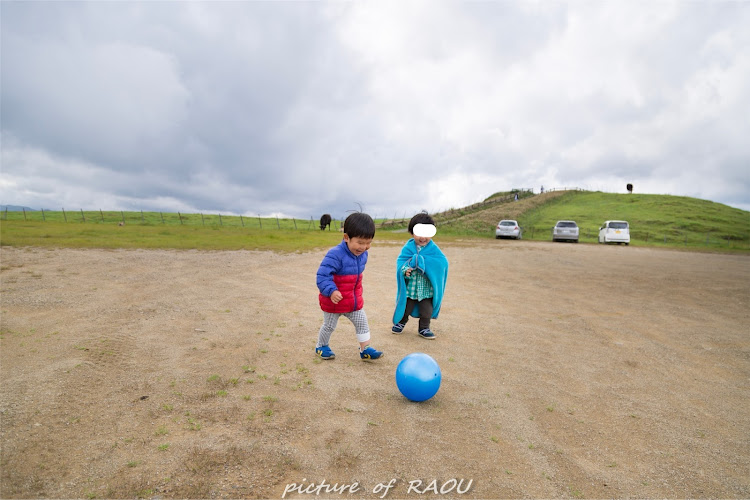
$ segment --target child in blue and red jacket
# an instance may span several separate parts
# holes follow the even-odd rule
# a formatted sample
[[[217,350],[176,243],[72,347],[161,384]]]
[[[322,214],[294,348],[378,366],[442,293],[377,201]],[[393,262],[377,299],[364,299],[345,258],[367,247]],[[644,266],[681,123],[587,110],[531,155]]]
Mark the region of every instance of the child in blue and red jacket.
[[[370,331],[364,308],[362,280],[370,246],[375,234],[375,223],[369,215],[358,212],[348,216],[344,223],[344,237],[341,243],[328,251],[321,263],[317,272],[317,284],[319,291],[319,301],[323,314],[324,320],[319,332],[317,344],[315,350],[317,355],[326,360],[334,359],[335,355],[328,345],[332,334],[338,322],[339,317],[343,315],[353,323],[360,346],[360,357],[364,360],[378,359],[384,354],[370,346]]]

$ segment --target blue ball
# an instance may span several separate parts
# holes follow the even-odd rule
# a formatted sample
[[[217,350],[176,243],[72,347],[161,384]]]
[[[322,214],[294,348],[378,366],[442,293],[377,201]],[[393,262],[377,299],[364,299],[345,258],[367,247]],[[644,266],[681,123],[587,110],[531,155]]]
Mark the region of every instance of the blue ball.
[[[438,392],[442,377],[440,368],[437,362],[429,355],[422,353],[413,353],[404,357],[397,366],[395,376],[398,389],[407,399],[417,402],[428,400]]]

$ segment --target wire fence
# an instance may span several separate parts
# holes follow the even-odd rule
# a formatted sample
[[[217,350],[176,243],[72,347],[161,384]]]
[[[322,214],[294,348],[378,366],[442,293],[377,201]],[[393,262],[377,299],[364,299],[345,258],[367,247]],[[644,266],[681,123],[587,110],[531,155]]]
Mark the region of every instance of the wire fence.
[[[344,218],[332,217],[329,223],[323,225],[321,219],[311,216],[310,219],[237,215],[210,214],[204,213],[190,214],[162,212],[92,211],[80,209],[71,211],[64,209],[57,211],[44,209],[38,210],[9,210],[7,208],[0,213],[0,220],[5,221],[45,222],[54,223],[113,224],[123,226],[132,224],[149,225],[216,226],[267,229],[302,230],[321,230],[342,231]],[[382,217],[373,218],[379,227],[393,226],[406,223],[409,219],[404,216],[394,215],[394,218]]]

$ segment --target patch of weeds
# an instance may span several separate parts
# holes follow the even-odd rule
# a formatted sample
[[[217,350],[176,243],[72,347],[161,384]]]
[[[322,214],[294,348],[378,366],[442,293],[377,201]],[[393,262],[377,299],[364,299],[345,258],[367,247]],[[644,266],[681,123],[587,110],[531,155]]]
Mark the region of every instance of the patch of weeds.
[[[263,397],[263,400],[267,402],[274,402],[278,401],[278,397],[270,395],[267,395]]]
[[[350,408],[346,407],[344,407],[344,411],[349,412],[347,413],[352,413],[354,410]]]
[[[263,354],[265,354],[269,352],[267,349],[262,349],[259,351]]]
[[[156,448],[160,451],[167,451],[170,446],[170,444],[169,443],[165,443],[160,445]]]
[[[377,426],[380,425],[376,422],[372,421],[368,421],[367,424],[367,425],[372,426]]]
[[[251,395],[244,395],[243,398],[243,400],[247,401],[251,400]]]
[[[264,374],[260,374],[259,376],[258,374],[258,379],[262,380],[266,380],[268,377],[268,376]]]
[[[529,449],[535,449],[535,445],[533,443],[529,443],[528,448]]]
[[[209,376],[207,380],[209,382],[217,382],[221,380],[221,378],[218,374],[214,374],[210,376]]]
[[[490,438],[493,442],[498,443],[499,443],[500,440],[499,437],[495,436],[491,436]]]
[[[551,405],[546,408],[546,410],[549,412],[554,412],[555,408],[554,405]]]
[[[256,415],[256,413],[254,412],[250,414],[249,414],[247,418],[249,421],[253,421],[255,419]]]
[[[140,461],[131,461],[127,462],[127,467],[132,468],[133,468],[137,467],[140,463]]]
[[[201,424],[191,417],[190,416],[187,420],[187,429],[193,431],[197,431],[201,429]]]
[[[169,404],[166,404],[162,405],[162,407],[165,411],[169,412],[173,411],[173,405]]]
[[[581,498],[583,494],[582,493],[581,491],[574,488],[573,487],[569,487],[570,494],[574,497],[577,498]]]
[[[256,371],[256,366],[244,365],[243,364],[242,369],[244,373],[252,373]]]
[[[305,374],[309,373],[309,369],[305,367],[305,366],[301,364],[297,364],[296,367],[296,371],[301,374]]]
[[[239,378],[230,378],[229,381],[229,383],[236,386],[239,382]]]
[[[155,431],[155,435],[159,436],[161,435],[165,435],[169,433],[168,428],[167,430],[166,426],[161,426]]]
[[[607,465],[607,467],[612,468],[613,468],[617,467],[617,463],[615,462],[611,462],[611,463]]]
[[[220,397],[226,397],[228,394],[226,390],[220,390],[218,391],[217,391],[216,395]]]
[[[281,378],[275,375],[273,384],[275,385],[279,385],[281,381]]]
[[[504,472],[507,474],[505,475],[513,475],[513,472],[511,471],[506,469]]]

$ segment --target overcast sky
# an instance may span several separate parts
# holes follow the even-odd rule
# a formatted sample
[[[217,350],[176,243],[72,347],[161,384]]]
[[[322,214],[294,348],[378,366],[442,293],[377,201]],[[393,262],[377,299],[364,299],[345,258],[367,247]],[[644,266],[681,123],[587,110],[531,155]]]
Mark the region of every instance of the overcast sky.
[[[359,207],[377,218],[462,207],[511,188],[570,187],[624,193],[631,182],[635,192],[692,196],[750,210],[750,2],[730,1],[406,1],[344,2],[0,2],[2,148],[0,203],[49,209],[132,210],[316,217],[327,212],[338,218]]]

